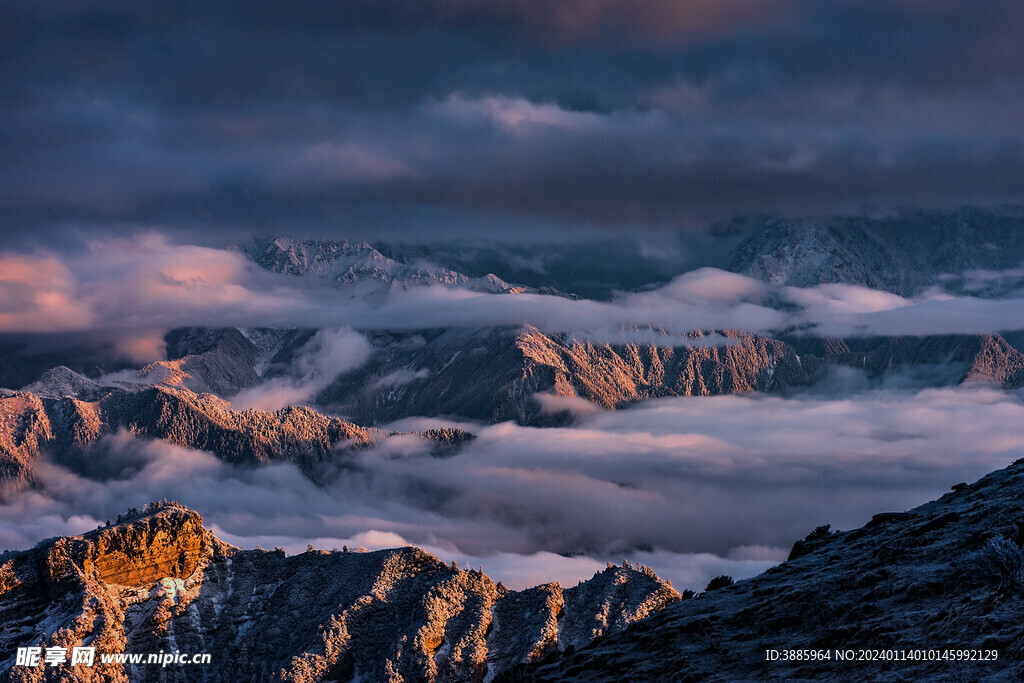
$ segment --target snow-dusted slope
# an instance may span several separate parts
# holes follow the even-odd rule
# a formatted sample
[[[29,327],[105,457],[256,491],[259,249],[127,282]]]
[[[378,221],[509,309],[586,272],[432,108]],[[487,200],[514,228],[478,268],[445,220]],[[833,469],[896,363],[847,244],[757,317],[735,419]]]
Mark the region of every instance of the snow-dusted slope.
[[[67,396],[89,398],[97,395],[103,390],[100,384],[64,366],[57,366],[46,371],[34,382],[26,386],[22,390],[42,397],[57,398]]]
[[[612,566],[581,585],[564,591],[556,582],[522,592],[510,591],[480,571],[458,569],[415,547],[369,552],[310,551],[287,558],[283,551],[243,550],[223,543],[204,527],[199,514],[172,503],[148,506],[111,526],[76,537],[51,540],[27,552],[0,557],[0,676],[11,674],[17,646],[75,647],[87,642],[101,652],[161,652],[210,653],[213,661],[207,666],[61,667],[48,671],[54,680],[83,681],[96,674],[109,681],[316,681],[325,680],[470,682],[491,678],[503,670],[567,648],[581,648],[595,638],[620,630],[680,599],[680,595],[650,572]],[[14,675],[37,673],[19,666]]]
[[[919,211],[878,218],[863,216],[804,219],[769,218],[762,221],[745,240],[734,249],[728,260],[729,269],[774,283],[803,287],[839,282],[860,285],[911,296],[934,284],[980,296],[1000,296],[1024,287],[1024,271],[1018,268],[1024,260],[1024,209],[1001,210],[961,209],[953,211]]]
[[[287,371],[294,354],[316,333],[311,330],[252,328],[241,329],[177,328],[165,336],[168,359],[147,364],[140,368],[119,370],[91,379],[60,365],[43,373],[32,383],[21,388],[25,392],[48,398],[70,397],[86,400],[94,400],[114,390],[141,390],[154,386],[231,397],[243,389],[258,385],[265,379]]]
[[[495,293],[508,290],[510,285],[492,274],[478,278],[470,278],[451,269],[424,262],[418,263],[401,263],[385,256],[366,242],[326,240],[300,240],[284,237],[271,238],[254,238],[239,245],[239,249],[262,267],[272,272],[296,276],[322,279],[340,286],[368,283],[398,289],[427,285],[451,285]]]

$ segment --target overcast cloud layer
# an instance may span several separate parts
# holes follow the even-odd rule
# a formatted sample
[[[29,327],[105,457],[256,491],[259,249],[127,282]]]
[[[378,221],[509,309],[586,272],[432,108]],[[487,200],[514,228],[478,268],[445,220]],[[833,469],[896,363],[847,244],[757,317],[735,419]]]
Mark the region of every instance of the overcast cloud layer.
[[[359,455],[320,489],[289,464],[239,470],[206,453],[120,436],[106,437],[99,447],[90,480],[46,464],[38,470],[44,487],[10,497],[0,509],[0,548],[22,548],[50,535],[80,533],[129,508],[169,496],[195,508],[224,539],[245,547],[280,545],[298,553],[311,541],[316,547],[421,545],[449,560],[470,561],[517,588],[557,578],[569,584],[624,556],[650,565],[681,587],[702,588],[710,577],[722,573],[748,577],[785,558],[791,543],[822,523],[847,530],[865,523],[875,512],[906,509],[943,494],[953,483],[973,480],[1024,455],[1018,426],[1024,421],[1022,394],[975,387],[971,388],[862,392],[847,398],[740,396],[676,398],[651,401],[629,410],[589,415],[573,428],[541,429],[512,425],[463,425],[479,435],[452,458],[431,457],[418,437],[394,437]],[[396,426],[422,429],[442,422],[414,418]]]
[[[427,239],[441,235],[485,238],[564,235],[573,228],[698,227],[743,210],[844,211],[874,206],[1024,201],[1024,46],[1024,7],[1013,0],[837,0],[699,0],[693,3],[658,0],[428,0],[412,3],[389,0],[176,3],[5,1],[0,5],[3,57],[0,61],[0,229],[23,243],[50,237],[56,229],[127,231],[141,222],[221,241],[226,233],[267,229]]]

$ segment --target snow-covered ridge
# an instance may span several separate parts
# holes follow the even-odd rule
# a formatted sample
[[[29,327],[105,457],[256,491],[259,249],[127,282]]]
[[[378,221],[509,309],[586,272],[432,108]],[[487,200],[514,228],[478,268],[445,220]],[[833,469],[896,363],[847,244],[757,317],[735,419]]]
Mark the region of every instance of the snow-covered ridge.
[[[448,268],[426,262],[402,263],[386,256],[366,242],[341,240],[302,240],[286,237],[258,237],[240,243],[237,248],[262,267],[272,272],[302,277],[323,279],[339,286],[371,283],[401,288],[429,285],[449,285],[496,293],[509,290],[511,285],[492,274],[478,278],[472,278]]]
[[[1001,296],[1020,291],[1024,284],[1024,211],[1013,208],[994,210],[964,208],[944,211],[910,211],[882,217],[852,216],[791,219],[776,216],[762,220],[732,252],[726,267],[775,284],[809,287],[824,283],[849,283],[892,292],[905,296],[914,295],[933,285],[976,296]]]

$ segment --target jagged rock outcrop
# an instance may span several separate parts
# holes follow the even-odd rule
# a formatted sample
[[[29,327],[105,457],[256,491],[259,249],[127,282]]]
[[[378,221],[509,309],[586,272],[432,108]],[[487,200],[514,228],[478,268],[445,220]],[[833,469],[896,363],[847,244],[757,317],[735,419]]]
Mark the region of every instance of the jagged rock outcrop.
[[[679,600],[680,595],[650,572],[613,566],[577,587],[563,591],[556,583],[520,592],[510,591],[481,572],[451,566],[414,547],[372,552],[310,551],[287,558],[283,551],[243,550],[223,543],[203,527],[200,515],[171,503],[151,506],[119,523],[76,537],[46,541],[30,551],[0,556],[0,675],[19,682],[44,679],[135,681],[471,681],[489,680],[502,671],[616,631]],[[113,665],[46,668],[13,667],[16,648],[35,645],[73,647],[86,642],[99,652],[160,652],[211,653],[213,662],[206,666]]]
[[[755,578],[685,600],[575,652],[551,656],[547,662],[506,672],[501,681],[594,681],[653,680],[715,681],[1010,680],[1024,679],[1024,644],[1019,637],[1024,625],[1024,459],[1009,467],[989,474],[973,484],[959,484],[941,498],[909,511],[878,514],[863,528],[833,534],[823,527],[799,543],[791,559]],[[899,654],[868,661],[837,661],[835,649],[897,651],[938,650],[940,659],[901,659]],[[831,660],[766,661],[766,649],[828,650]],[[940,656],[945,650],[999,651],[995,661],[974,661]]]
[[[42,399],[31,394],[15,394],[11,396],[0,397],[0,496],[11,490],[33,485],[36,481],[33,464],[44,446],[53,440],[53,431]]]
[[[366,447],[388,433],[324,415],[308,407],[290,407],[272,413],[258,410],[234,411],[227,402],[212,395],[152,386],[139,391],[113,391],[93,403],[72,398],[44,398],[20,392],[0,399],[0,491],[23,488],[35,484],[33,464],[43,451],[49,452],[57,462],[79,472],[88,472],[92,464],[90,449],[101,436],[122,430],[140,437],[163,440],[178,446],[209,451],[230,463],[255,465],[278,461],[292,462],[317,481],[323,466],[343,456],[345,449]],[[441,453],[473,436],[458,429],[438,429],[423,435]]]
[[[480,330],[452,330],[400,336],[380,334],[374,340],[376,351],[365,365],[341,376],[316,399],[366,423],[383,422],[411,415],[454,415],[495,422],[507,420],[541,424],[566,418],[537,401],[536,394],[583,398],[608,410],[652,397],[723,394],[776,389],[806,383],[818,368],[806,368],[788,345],[777,340],[735,331],[722,332],[724,343],[703,346],[703,332],[673,341],[668,335],[664,345],[616,345],[581,342],[543,333],[530,325],[519,328],[495,328]]]

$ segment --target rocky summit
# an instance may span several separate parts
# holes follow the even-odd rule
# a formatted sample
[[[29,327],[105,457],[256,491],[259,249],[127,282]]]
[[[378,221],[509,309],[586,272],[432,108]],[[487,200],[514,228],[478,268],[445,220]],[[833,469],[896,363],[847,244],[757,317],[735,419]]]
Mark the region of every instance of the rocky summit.
[[[678,602],[680,595],[646,568],[610,567],[571,589],[554,583],[512,592],[479,570],[461,569],[414,547],[369,552],[313,550],[289,557],[281,550],[245,550],[223,543],[204,527],[200,515],[175,503],[161,502],[131,511],[115,524],[75,537],[52,539],[24,552],[0,556],[0,676],[10,681],[312,681],[335,680],[390,681],[490,681],[503,672],[558,652],[573,651]],[[208,665],[103,664],[49,667],[15,666],[17,647],[73,647],[95,646],[97,653],[210,653]]]

